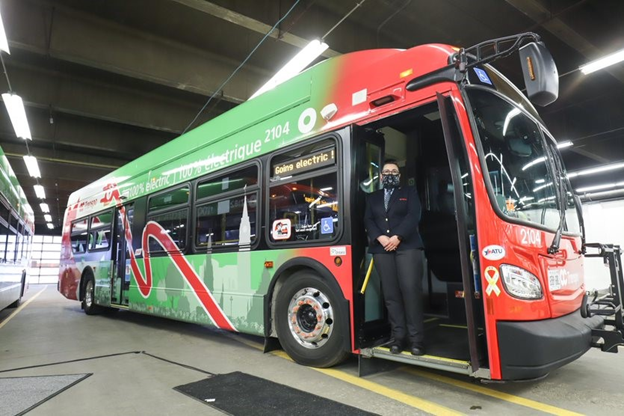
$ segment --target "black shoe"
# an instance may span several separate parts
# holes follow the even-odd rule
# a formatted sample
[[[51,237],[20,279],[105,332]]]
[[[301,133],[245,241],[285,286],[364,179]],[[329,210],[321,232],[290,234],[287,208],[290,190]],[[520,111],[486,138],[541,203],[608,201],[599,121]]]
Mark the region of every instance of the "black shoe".
[[[394,344],[390,346],[390,352],[393,354],[400,354],[403,350],[403,348],[401,344]]]
[[[416,356],[420,356],[425,355],[425,348],[420,344],[414,344],[411,349],[411,354]]]

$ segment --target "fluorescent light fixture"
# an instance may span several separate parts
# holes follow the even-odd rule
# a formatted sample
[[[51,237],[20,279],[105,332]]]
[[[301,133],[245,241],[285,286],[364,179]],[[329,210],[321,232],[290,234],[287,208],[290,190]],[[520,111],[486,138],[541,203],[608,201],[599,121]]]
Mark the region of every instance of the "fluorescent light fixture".
[[[543,189],[549,186],[551,186],[554,184],[551,182],[549,182],[545,184],[535,188],[534,190],[533,188],[533,192],[538,192],[538,191]]]
[[[600,192],[590,193],[586,193],[580,196],[583,197],[587,197],[589,198],[602,196],[616,194],[624,193],[624,188],[620,189],[610,190]]]
[[[324,187],[326,188],[321,188],[320,191],[328,191],[333,190],[333,187]]]
[[[520,109],[516,108],[513,108],[507,115],[505,120],[504,123],[503,132],[503,136],[507,135],[506,134],[507,129],[512,118],[516,116],[521,113]]]
[[[589,174],[599,173],[612,170],[623,169],[624,167],[624,163],[618,163],[598,167],[594,168],[591,168],[580,171],[568,173],[568,178],[573,178],[578,176],[591,175]]]
[[[522,167],[522,171],[524,171],[529,168],[539,163],[541,163],[545,161],[546,159],[546,157],[540,157],[530,162],[524,166]]]
[[[270,90],[298,74],[319,56],[328,48],[327,44],[318,40],[313,40],[283,67],[264,85],[249,98],[252,99]]]
[[[536,185],[537,184],[540,184],[545,183],[545,179],[539,179],[535,180]]]
[[[47,225],[48,229],[53,229],[55,228],[53,224],[48,222]]]
[[[586,187],[576,189],[576,192],[581,193],[597,190],[613,188],[624,187],[624,182],[619,182],[617,183],[613,183],[597,185]]]
[[[40,203],[40,207],[42,212],[44,213],[48,213],[50,212],[49,207],[47,203]]]
[[[579,68],[582,73],[586,75],[620,62],[624,60],[624,49],[596,60],[584,65]]]
[[[0,16],[0,50],[4,51],[10,54],[9,46],[4,27],[1,15]]]
[[[34,178],[41,178],[41,175],[37,160],[34,156],[26,155],[27,156],[23,156],[23,158],[30,176]]]
[[[34,185],[33,187],[35,191],[37,197],[41,199],[45,199],[46,197],[44,187],[40,185]]]
[[[16,136],[25,139],[32,140],[31,134],[28,123],[22,99],[19,95],[8,93],[2,94],[2,98],[6,106],[12,124],[15,131]]]
[[[50,214],[45,214],[44,217],[45,221],[48,222],[52,222],[52,218]]]
[[[574,145],[572,141],[563,141],[558,143],[557,146],[558,149],[566,148]]]

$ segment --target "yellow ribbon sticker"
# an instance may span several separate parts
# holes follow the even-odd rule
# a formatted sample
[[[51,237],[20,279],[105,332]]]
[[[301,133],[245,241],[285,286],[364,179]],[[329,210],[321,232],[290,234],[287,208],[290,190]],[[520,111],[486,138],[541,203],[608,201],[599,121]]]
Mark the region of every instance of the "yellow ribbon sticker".
[[[486,294],[491,297],[491,293],[494,292],[498,298],[499,294],[500,296],[501,291],[497,285],[497,283],[499,280],[499,273],[497,268],[493,266],[489,266],[485,268],[484,274],[488,285],[486,289]]]

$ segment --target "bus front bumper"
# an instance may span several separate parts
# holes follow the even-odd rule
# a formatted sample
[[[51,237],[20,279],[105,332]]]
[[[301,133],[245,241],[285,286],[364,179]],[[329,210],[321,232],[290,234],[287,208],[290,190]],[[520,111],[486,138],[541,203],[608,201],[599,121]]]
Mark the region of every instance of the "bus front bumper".
[[[578,311],[558,318],[539,321],[501,321],[497,323],[502,379],[507,380],[523,380],[539,378],[545,376],[551,371],[579,358],[591,347],[592,339],[592,329],[603,327],[603,318],[599,316],[594,316],[590,318],[583,318]]]

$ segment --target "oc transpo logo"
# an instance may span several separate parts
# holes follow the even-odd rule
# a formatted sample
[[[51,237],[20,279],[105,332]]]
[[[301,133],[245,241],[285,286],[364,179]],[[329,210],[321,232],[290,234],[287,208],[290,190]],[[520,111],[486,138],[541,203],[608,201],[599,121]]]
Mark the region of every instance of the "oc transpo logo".
[[[491,245],[486,247],[482,250],[482,254],[485,259],[490,260],[499,260],[505,257],[505,250],[502,246],[496,245]]]

